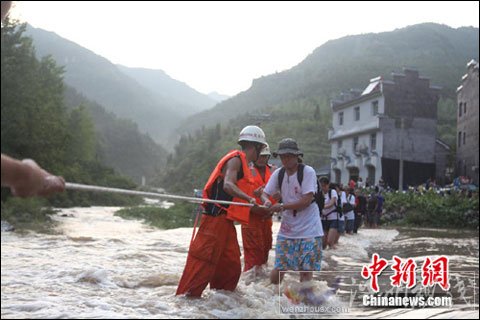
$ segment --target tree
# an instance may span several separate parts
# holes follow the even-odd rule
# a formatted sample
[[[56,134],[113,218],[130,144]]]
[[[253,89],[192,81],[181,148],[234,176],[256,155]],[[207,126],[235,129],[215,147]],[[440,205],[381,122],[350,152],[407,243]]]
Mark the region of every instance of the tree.
[[[93,122],[89,113],[85,106],[81,105],[80,106],[72,110],[70,114],[69,125],[69,136],[70,138],[68,150],[68,156],[69,162],[86,161],[95,161],[96,145],[96,139]]]
[[[316,107],[315,108],[314,119],[318,121],[319,119],[320,121],[320,106],[316,103],[315,102]]]
[[[17,158],[32,158],[48,171],[64,176],[67,181],[128,188],[135,186],[130,180],[120,176],[111,169],[94,160],[96,140],[90,115],[82,105],[69,113],[64,101],[63,68],[56,65],[50,56],[37,61],[31,39],[23,36],[25,25],[18,25],[6,18],[1,31],[1,152]],[[120,205],[132,201],[123,196],[99,195],[66,192],[49,198],[50,203],[59,206],[85,204],[99,204]],[[9,195],[2,191],[2,201]],[[134,141],[131,145],[139,145],[138,141]]]
[[[47,57],[39,61],[35,58],[35,52],[30,38],[22,36],[26,25],[17,26],[13,21],[6,19],[2,27],[1,42],[1,87],[1,127],[2,151],[14,157],[21,158],[29,157],[34,159],[49,171],[57,171],[62,165],[65,155],[65,147],[67,139],[66,123],[67,114],[63,104],[63,69],[55,65],[52,59]]]

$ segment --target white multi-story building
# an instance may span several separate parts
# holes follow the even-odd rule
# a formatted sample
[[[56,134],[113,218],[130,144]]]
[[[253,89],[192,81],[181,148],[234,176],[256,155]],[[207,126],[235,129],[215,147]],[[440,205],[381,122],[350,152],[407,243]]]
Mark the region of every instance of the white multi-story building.
[[[331,144],[331,181],[346,184],[351,179],[356,180],[360,177],[371,185],[377,184],[381,178],[391,187],[398,188],[400,164],[403,161],[403,185],[417,185],[431,178],[435,179],[435,156],[439,143],[436,138],[438,87],[432,87],[428,78],[419,77],[418,71],[404,68],[404,73],[394,73],[392,81],[379,78],[374,78],[363,92],[352,91],[341,99],[332,101],[331,105],[333,113],[332,128],[329,132],[329,140]]]
[[[381,169],[381,162],[379,158],[382,154],[383,142],[383,136],[379,125],[380,119],[379,115],[384,114],[384,99],[379,90],[372,92],[368,92],[364,91],[361,96],[351,101],[355,103],[338,104],[332,103],[333,113],[332,129],[329,133],[329,138],[332,146],[331,161],[331,176],[333,181],[346,184],[351,179],[357,180],[359,176],[365,181],[372,184],[379,180]],[[378,78],[370,80],[374,85],[381,80]]]

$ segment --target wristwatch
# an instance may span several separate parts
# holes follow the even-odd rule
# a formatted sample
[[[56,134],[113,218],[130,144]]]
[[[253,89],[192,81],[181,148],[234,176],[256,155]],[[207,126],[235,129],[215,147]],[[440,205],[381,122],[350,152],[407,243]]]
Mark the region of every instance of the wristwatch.
[[[280,204],[281,211],[284,211],[285,210],[284,205],[285,204],[281,203]]]

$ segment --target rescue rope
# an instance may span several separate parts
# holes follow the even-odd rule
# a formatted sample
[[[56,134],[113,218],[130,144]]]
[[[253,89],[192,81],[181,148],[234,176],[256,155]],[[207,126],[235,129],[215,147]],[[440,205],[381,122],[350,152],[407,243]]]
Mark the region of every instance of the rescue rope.
[[[156,193],[154,192],[149,192],[130,190],[115,188],[97,186],[74,183],[67,182],[65,185],[66,189],[71,190],[89,191],[98,192],[115,193],[129,195],[148,197],[152,197],[165,199],[180,200],[186,201],[194,203],[213,203],[229,205],[233,205],[251,207],[256,205],[249,203],[234,202],[222,200],[216,200],[204,198],[190,197],[176,195]]]
[[[201,214],[200,210],[197,209],[196,216],[192,232],[192,238],[191,236],[190,247],[191,247],[194,240],[195,239],[196,231],[197,226],[200,220]]]

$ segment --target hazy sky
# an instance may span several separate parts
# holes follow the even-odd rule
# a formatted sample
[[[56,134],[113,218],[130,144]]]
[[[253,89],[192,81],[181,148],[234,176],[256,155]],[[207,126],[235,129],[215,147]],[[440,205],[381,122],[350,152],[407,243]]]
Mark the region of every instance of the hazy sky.
[[[249,88],[253,79],[290,68],[298,64],[315,49],[327,41],[354,34],[388,31],[423,22],[433,22],[445,24],[455,28],[462,26],[479,26],[479,2],[357,2],[138,2],[70,2],[18,1],[14,3],[13,15],[37,27],[52,31],[116,63],[132,67],[142,67],[163,70],[172,77],[186,83],[203,94],[215,91],[223,94],[234,95]]]

